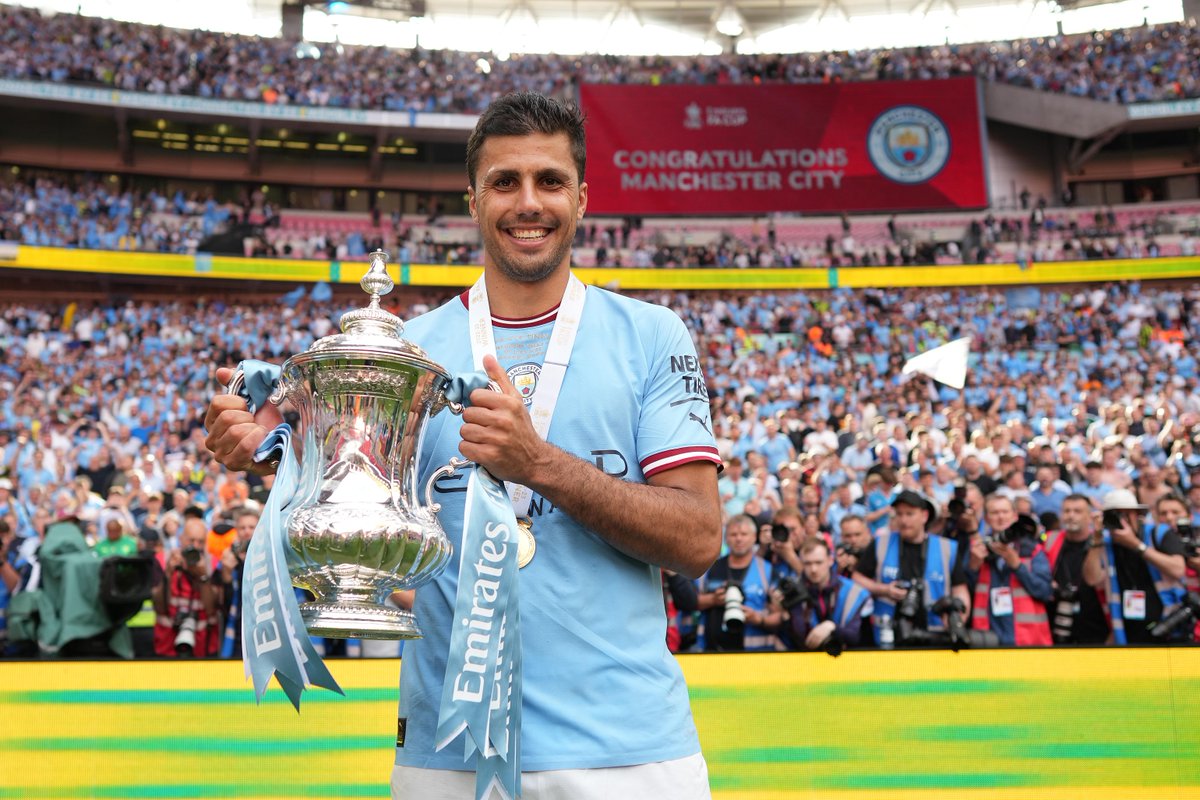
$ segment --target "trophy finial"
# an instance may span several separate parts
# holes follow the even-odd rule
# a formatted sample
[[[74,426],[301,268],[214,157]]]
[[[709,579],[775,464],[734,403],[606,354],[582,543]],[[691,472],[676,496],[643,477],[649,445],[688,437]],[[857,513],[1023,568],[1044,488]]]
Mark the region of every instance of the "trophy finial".
[[[395,285],[388,272],[386,266],[388,255],[385,251],[378,249],[370,253],[370,267],[360,282],[360,287],[371,295],[371,307],[377,307],[381,296],[390,293]]]
[[[371,252],[369,269],[360,281],[360,287],[371,295],[368,306],[345,313],[341,321],[341,328],[344,333],[351,334],[381,333],[398,339],[404,326],[400,319],[386,310],[380,307],[380,297],[392,291],[395,285],[387,270],[386,263],[389,255],[380,249]]]

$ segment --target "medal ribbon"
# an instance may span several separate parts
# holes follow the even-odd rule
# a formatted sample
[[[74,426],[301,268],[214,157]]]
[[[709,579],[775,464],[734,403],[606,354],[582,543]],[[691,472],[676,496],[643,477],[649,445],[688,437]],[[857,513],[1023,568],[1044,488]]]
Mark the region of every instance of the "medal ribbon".
[[[586,286],[571,272],[561,301],[529,411],[535,430],[544,441],[547,437],[578,330],[586,295]],[[471,288],[469,294],[469,319],[474,369],[483,370],[483,358],[487,355],[497,356],[485,279],[482,275]],[[519,484],[505,483],[516,517],[528,516],[533,491]]]
[[[436,749],[441,751],[464,732],[464,762],[475,761],[476,775],[475,800],[482,800],[495,790],[505,800],[520,796],[520,735],[522,704],[522,679],[517,550],[518,544],[517,516],[527,516],[533,492],[523,485],[501,483],[483,468],[475,466],[468,483],[453,626],[439,712]],[[538,436],[546,439],[578,329],[585,298],[585,286],[571,273],[560,305],[529,413]],[[485,282],[482,275],[469,292],[469,325],[475,369],[482,370],[484,355],[497,355]],[[459,386],[451,384],[447,398],[463,403]]]

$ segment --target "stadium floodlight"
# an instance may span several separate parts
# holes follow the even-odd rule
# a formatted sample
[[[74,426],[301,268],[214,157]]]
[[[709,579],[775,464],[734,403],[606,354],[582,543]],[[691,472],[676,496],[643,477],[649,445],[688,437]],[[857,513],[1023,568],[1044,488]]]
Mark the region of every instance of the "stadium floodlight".
[[[717,31],[725,36],[736,37],[741,35],[744,31],[744,27],[741,16],[733,4],[726,4],[718,16],[715,25]]]
[[[309,59],[319,60],[321,57],[321,52],[319,48],[311,43],[302,41],[296,44],[293,50],[295,57],[300,60]]]

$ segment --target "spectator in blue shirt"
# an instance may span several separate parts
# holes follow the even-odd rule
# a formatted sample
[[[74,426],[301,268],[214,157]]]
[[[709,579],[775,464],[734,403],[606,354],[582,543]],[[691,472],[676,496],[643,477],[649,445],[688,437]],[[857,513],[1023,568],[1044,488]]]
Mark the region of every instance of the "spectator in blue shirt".
[[[1036,475],[1037,480],[1030,484],[1029,488],[1034,516],[1039,518],[1046,513],[1051,513],[1057,516],[1061,515],[1062,503],[1071,492],[1069,486],[1057,478],[1058,472],[1057,468],[1049,465],[1042,465],[1037,468]]]
[[[726,515],[730,517],[743,514],[747,502],[757,496],[757,488],[753,480],[744,475],[744,464],[741,458],[735,456],[728,461],[718,484],[720,496]]]

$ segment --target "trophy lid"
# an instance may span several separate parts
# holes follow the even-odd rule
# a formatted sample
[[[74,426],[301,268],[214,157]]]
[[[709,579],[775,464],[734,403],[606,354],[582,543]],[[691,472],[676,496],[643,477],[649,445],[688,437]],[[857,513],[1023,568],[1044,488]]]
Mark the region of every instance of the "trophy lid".
[[[400,318],[379,306],[381,296],[391,292],[395,284],[388,273],[386,265],[388,254],[381,250],[370,253],[370,267],[360,282],[361,288],[371,296],[367,307],[352,310],[343,315],[340,322],[341,333],[323,337],[312,344],[308,350],[289,359],[293,364],[301,364],[314,360],[347,357],[375,359],[385,363],[390,361],[419,366],[448,378],[449,374],[442,366],[433,361],[419,346],[402,337],[403,323]]]

